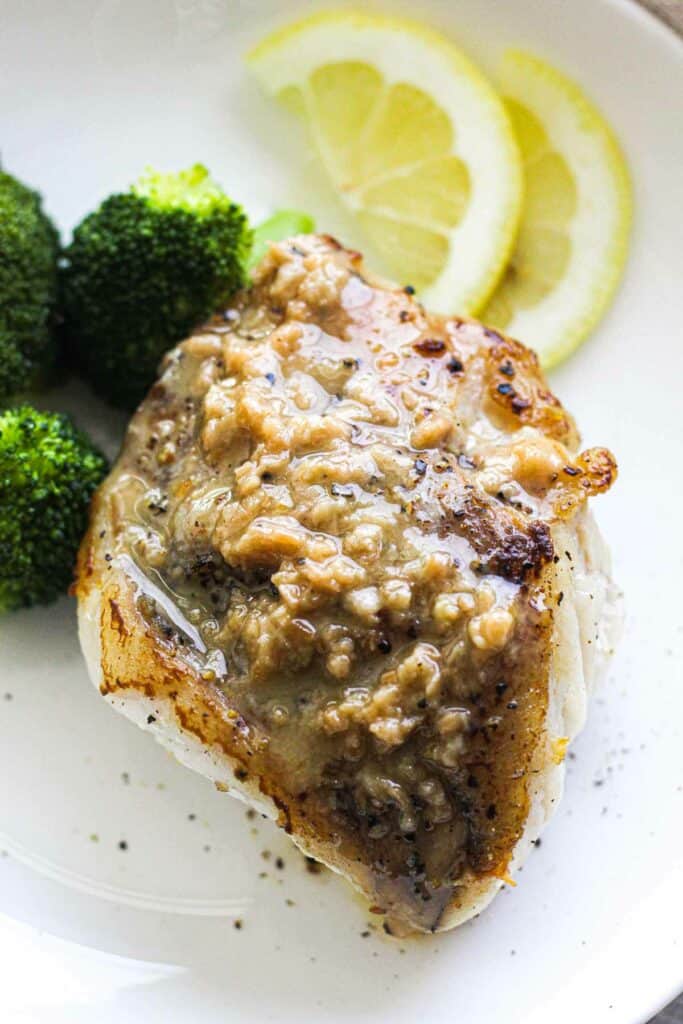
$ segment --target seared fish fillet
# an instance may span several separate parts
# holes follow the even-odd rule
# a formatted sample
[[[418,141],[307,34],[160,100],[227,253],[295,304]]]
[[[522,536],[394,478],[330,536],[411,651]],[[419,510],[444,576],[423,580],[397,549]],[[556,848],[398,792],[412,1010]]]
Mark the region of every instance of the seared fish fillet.
[[[370,280],[359,257],[328,237],[305,236],[272,246],[249,288],[230,307],[166,356],[160,377],[132,420],[119,460],[96,497],[89,532],[81,548],[77,587],[82,645],[93,680],[107,700],[174,752],[178,759],[278,821],[302,850],[340,872],[386,914],[387,928],[397,933],[449,929],[480,911],[521,862],[561,796],[564,750],[584,722],[587,697],[611,645],[615,598],[604,548],[586,506],[587,498],[608,489],[617,474],[614,458],[602,447],[580,452],[573,420],[549,391],[531,351],[477,322],[428,315],[410,293]]]

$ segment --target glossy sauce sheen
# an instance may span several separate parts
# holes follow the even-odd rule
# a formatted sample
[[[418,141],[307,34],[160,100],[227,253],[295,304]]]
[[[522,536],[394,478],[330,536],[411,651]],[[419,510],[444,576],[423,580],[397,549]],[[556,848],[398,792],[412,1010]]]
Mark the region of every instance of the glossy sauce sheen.
[[[503,875],[529,810],[528,771],[543,736],[555,600],[552,522],[573,516],[589,496],[609,487],[616,468],[604,448],[578,454],[573,421],[546,388],[531,352],[476,323],[427,316],[409,293],[370,284],[363,276],[360,258],[328,238],[305,237],[272,247],[249,290],[232,307],[168,355],[162,376],[133,421],[115,476],[99,499],[115,528],[106,552],[136,587],[138,609],[152,630],[221,698],[227,724],[237,719],[257,755],[244,770],[277,777],[286,825],[305,830],[304,819],[346,855],[370,867],[377,900],[417,928],[435,928],[443,908],[465,876]]]

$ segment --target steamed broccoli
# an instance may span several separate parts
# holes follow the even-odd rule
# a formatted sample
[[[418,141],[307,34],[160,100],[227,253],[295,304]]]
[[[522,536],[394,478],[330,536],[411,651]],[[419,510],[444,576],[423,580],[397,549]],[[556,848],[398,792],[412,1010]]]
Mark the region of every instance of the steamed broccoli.
[[[204,167],[198,165],[177,174],[147,173],[128,193],[111,196],[77,227],[66,251],[63,272],[63,306],[67,344],[74,366],[88,378],[97,392],[124,408],[134,408],[153,381],[161,355],[205,318],[222,307],[244,282],[244,267],[251,245],[251,233],[242,209],[224,194]]]
[[[48,370],[54,358],[52,323],[57,287],[57,265],[59,241],[56,229],[42,209],[40,196],[10,175],[0,170],[0,401],[34,386],[42,374]]]
[[[0,612],[52,601],[67,588],[72,579],[77,550],[87,523],[89,502],[95,489],[107,471],[107,460],[65,415],[37,411],[26,404],[0,413]]]

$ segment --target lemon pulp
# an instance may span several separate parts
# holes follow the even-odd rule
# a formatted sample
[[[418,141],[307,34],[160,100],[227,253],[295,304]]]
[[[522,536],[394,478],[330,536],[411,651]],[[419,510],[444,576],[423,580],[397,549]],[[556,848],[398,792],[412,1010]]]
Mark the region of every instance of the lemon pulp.
[[[410,21],[348,12],[334,12],[311,17],[271,36],[250,53],[249,62],[266,90],[306,119],[318,153],[340,199],[353,214],[362,240],[367,240],[390,276],[416,287],[430,306],[445,312],[472,313],[494,289],[512,247],[521,207],[521,163],[508,116],[493,89],[461,52],[440,35]]]
[[[554,366],[580,345],[605,310],[617,286],[625,262],[631,215],[631,195],[627,168],[615,138],[605,120],[575,84],[553,68],[529,54],[511,50],[501,63],[500,84],[521,152],[525,179],[525,197],[518,237],[500,284],[480,313],[482,319],[513,334],[535,349],[546,367]]]

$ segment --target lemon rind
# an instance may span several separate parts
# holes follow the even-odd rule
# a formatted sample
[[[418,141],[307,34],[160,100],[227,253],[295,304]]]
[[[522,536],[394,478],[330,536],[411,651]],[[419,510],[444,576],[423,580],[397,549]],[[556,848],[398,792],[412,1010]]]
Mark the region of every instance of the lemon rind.
[[[509,50],[504,54],[499,82],[502,93],[526,106],[541,122],[553,145],[566,161],[576,180],[581,176],[577,172],[575,153],[559,146],[553,135],[553,123],[540,112],[533,99],[542,94],[549,103],[556,96],[565,108],[570,109],[583,126],[586,136],[592,139],[600,160],[600,172],[611,187],[613,206],[613,227],[602,252],[602,269],[585,292],[575,314],[569,315],[557,338],[534,340],[527,326],[535,315],[552,299],[552,294],[523,315],[516,313],[505,328],[535,348],[545,369],[551,369],[561,363],[581,345],[604,315],[615,295],[625,268],[633,219],[633,205],[631,179],[625,157],[613,129],[581,88],[564,74],[534,55],[520,50]],[[534,83],[534,90],[511,90],[511,71]],[[571,275],[572,263],[561,281]],[[572,258],[581,258],[580,252]],[[571,224],[568,232],[572,238]]]

